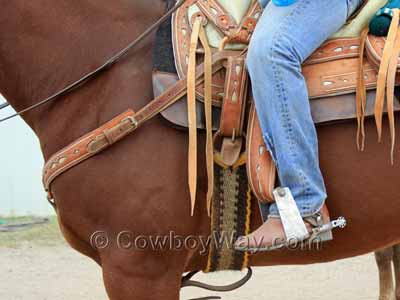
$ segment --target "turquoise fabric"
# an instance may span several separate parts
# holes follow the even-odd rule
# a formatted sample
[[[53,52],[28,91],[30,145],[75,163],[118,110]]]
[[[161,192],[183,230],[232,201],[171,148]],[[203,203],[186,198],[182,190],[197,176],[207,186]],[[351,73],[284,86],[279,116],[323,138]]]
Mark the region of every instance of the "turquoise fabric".
[[[273,3],[278,6],[288,6],[295,3],[298,0],[272,0]]]
[[[400,0],[389,0],[386,5],[379,10],[372,19],[369,25],[370,31],[373,34],[379,36],[386,36],[388,33],[392,18],[392,13],[391,9],[396,8],[400,8]]]

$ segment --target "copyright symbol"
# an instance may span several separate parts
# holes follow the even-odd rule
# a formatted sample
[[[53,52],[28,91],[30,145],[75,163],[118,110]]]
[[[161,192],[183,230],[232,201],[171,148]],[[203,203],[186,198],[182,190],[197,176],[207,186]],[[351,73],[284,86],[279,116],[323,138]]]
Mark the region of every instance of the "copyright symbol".
[[[109,240],[108,235],[106,232],[102,231],[97,231],[93,233],[90,238],[90,242],[91,246],[95,249],[103,249],[107,248],[109,244]]]

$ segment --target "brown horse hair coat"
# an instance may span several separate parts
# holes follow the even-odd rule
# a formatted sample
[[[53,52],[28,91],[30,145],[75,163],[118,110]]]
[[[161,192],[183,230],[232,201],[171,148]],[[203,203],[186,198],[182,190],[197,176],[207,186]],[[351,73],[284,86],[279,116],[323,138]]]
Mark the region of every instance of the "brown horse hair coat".
[[[185,270],[204,269],[208,257],[195,249],[126,249],[117,244],[118,232],[129,231],[131,238],[139,236],[169,236],[171,232],[182,236],[207,237],[209,233],[209,219],[205,208],[206,190],[205,157],[199,156],[199,178],[198,199],[194,217],[190,217],[190,205],[187,178],[187,133],[170,128],[160,117],[156,117],[140,129],[117,144],[57,178],[52,187],[57,204],[59,223],[65,237],[72,247],[95,260],[102,267],[106,289],[111,300],[130,299],[149,299],[178,300],[181,275]],[[125,46],[165,13],[166,3],[160,0],[114,0],[49,1],[0,0],[0,91],[15,109],[19,110],[48,96],[94,69]],[[391,165],[386,154],[390,140],[386,134],[381,145],[371,138],[366,151],[360,154],[354,144],[356,121],[319,126],[320,158],[329,196],[328,203],[333,218],[342,215],[349,221],[346,230],[336,232],[334,241],[325,244],[321,251],[279,251],[252,256],[250,263],[255,266],[290,264],[307,264],[331,261],[367,253],[399,242],[400,210],[399,164]],[[129,108],[137,110],[152,99],[151,77],[153,37],[149,37],[115,66],[73,92],[44,107],[26,114],[22,117],[38,136],[45,159],[66,145]],[[93,248],[90,242],[94,232],[107,233],[109,240],[107,247]],[[255,202],[253,208],[253,228],[261,223]],[[367,120],[366,131],[372,135],[375,130],[373,121]],[[199,147],[204,148],[204,135],[199,134]],[[19,188],[24,188],[24,182],[20,181]],[[396,150],[395,161],[400,158]]]

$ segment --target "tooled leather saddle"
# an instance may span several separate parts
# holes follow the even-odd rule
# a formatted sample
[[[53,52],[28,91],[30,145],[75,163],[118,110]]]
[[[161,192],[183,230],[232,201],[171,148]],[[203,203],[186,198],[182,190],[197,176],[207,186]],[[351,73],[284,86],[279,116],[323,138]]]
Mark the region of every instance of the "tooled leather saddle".
[[[262,13],[262,9],[256,0],[189,0],[173,15],[171,27],[165,27],[162,35],[172,39],[173,68],[168,70],[159,69],[154,72],[153,81],[155,96],[160,95],[180,79],[187,78],[188,95],[162,112],[163,117],[177,126],[189,129],[189,183],[193,205],[194,201],[196,175],[190,168],[196,169],[196,129],[206,129],[207,138],[208,174],[212,173],[212,161],[217,158],[228,166],[235,164],[245,150],[247,154],[247,165],[249,181],[254,193],[261,202],[273,202],[272,191],[275,185],[276,170],[262,138],[261,131],[249,90],[249,78],[245,67],[246,50],[257,23]],[[363,119],[374,114],[379,117],[383,113],[382,92],[388,83],[394,86],[400,82],[396,74],[398,68],[394,68],[393,81],[388,79],[388,61],[394,62],[399,66],[398,54],[399,50],[395,49],[396,33],[387,38],[373,36],[364,30],[375,12],[386,3],[382,0],[370,0],[351,18],[343,28],[329,39],[305,61],[302,70],[307,82],[313,119],[317,125],[327,122],[357,118],[359,126],[358,147],[363,148]],[[197,65],[205,65],[205,78],[199,82],[195,77],[194,71]],[[397,99],[392,96],[391,105],[387,107],[391,112],[400,110],[400,105]],[[218,52],[222,59],[214,62],[213,58]],[[212,190],[212,182],[209,182],[209,190]]]

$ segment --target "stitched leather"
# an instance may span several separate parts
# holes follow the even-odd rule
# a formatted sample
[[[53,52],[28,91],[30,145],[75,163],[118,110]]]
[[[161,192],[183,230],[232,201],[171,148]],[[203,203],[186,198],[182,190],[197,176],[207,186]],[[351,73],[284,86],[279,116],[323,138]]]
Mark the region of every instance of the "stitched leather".
[[[247,151],[247,170],[249,182],[256,197],[262,202],[273,202],[274,196],[273,198],[272,192],[274,188],[276,176],[276,169],[271,157],[265,145],[262,134],[258,118],[257,117],[254,105],[252,105],[249,114],[249,120],[247,132],[247,143],[246,147]]]
[[[51,190],[51,184],[58,176],[87,159],[100,152],[111,145],[108,140],[104,135],[104,130],[114,131],[118,132],[122,128],[122,133],[115,134],[114,143],[132,132],[144,123],[183,97],[186,93],[187,83],[187,79],[185,78],[179,81],[153,100],[139,111],[135,113],[131,110],[125,112],[93,131],[78,139],[73,143],[69,145],[50,157],[43,169],[43,182],[45,190],[49,193],[49,198],[53,197]],[[222,68],[221,62],[227,59],[229,53],[223,51],[217,53],[212,56],[212,60],[213,72],[216,72]],[[204,80],[205,65],[201,64],[196,68],[195,75],[197,85]],[[125,129],[125,122],[130,122],[134,120],[128,130]],[[92,144],[91,152],[86,146]],[[96,146],[93,149],[93,142]],[[121,125],[121,120],[125,120]]]

